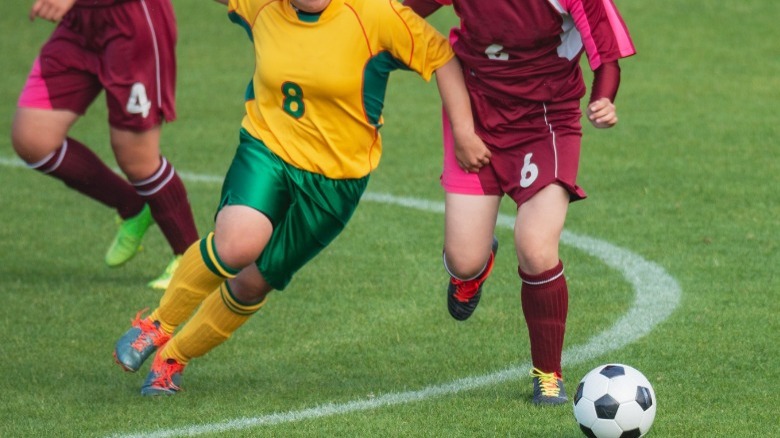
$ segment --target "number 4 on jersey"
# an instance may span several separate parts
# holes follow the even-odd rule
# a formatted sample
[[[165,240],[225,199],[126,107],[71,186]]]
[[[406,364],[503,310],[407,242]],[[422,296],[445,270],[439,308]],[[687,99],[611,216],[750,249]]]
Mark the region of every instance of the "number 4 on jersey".
[[[130,95],[127,102],[126,109],[129,114],[141,114],[144,119],[148,116],[151,105],[151,101],[148,99],[145,87],[142,83],[138,82],[132,86]]]

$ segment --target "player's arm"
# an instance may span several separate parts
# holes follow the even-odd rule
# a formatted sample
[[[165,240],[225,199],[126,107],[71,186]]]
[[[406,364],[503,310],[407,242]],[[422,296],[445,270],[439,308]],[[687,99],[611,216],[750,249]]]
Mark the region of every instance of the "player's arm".
[[[406,0],[402,3],[406,6],[410,7],[414,12],[423,17],[427,17],[440,8],[442,4],[435,0]]]
[[[618,121],[614,102],[620,82],[620,69],[618,61],[604,62],[594,72],[594,77],[591,92],[590,101],[586,110],[586,114],[588,119],[595,128],[609,128],[615,125]]]
[[[482,140],[476,135],[469,96],[465,84],[461,67],[458,58],[454,57],[435,71],[437,84],[444,108],[451,125],[455,142],[455,151],[457,160],[460,167],[469,172],[476,172],[483,166],[490,162],[491,153]]]
[[[33,4],[29,13],[29,17],[30,21],[34,21],[37,18],[41,18],[49,21],[56,22],[62,19],[62,18],[73,6],[76,0],[36,0]]]
[[[613,104],[620,80],[620,69],[616,60],[634,55],[636,51],[627,28],[618,10],[612,2],[597,1],[565,0],[563,4],[572,17],[575,25],[581,36],[590,65],[594,72],[594,83],[592,88],[591,99],[586,111],[589,120],[596,128],[608,128],[617,124],[617,118]]]

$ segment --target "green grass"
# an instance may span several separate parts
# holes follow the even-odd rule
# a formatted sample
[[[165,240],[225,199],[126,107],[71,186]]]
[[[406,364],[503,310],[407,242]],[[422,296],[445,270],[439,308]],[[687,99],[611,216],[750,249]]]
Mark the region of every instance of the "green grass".
[[[186,391],[176,397],[150,400],[137,395],[147,368],[136,375],[123,373],[112,363],[111,350],[137,310],[156,304],[160,294],[144,287],[168,262],[169,250],[157,228],[148,234],[144,252],[120,270],[103,267],[102,256],[115,230],[112,212],[23,167],[13,165],[8,131],[18,95],[36,51],[52,29],[52,24],[26,21],[28,2],[9,2],[2,15],[0,110],[0,292],[0,436],[102,436],[180,428],[334,406],[433,387],[526,364],[529,357],[509,228],[496,231],[503,245],[479,311],[466,323],[455,323],[445,310],[443,269],[440,260],[443,224],[442,215],[375,202],[363,202],[346,231],[229,341],[192,364],[183,378]],[[780,196],[777,192],[780,132],[775,109],[780,98],[780,47],[773,38],[780,4],[758,0],[725,0],[715,3],[618,0],[640,54],[621,63],[623,78],[617,102],[621,123],[614,129],[600,132],[585,125],[580,183],[590,198],[571,207],[566,229],[624,248],[661,267],[679,283],[683,295],[675,312],[648,335],[625,347],[565,366],[569,392],[589,369],[606,362],[626,362],[644,372],[654,385],[660,405],[651,437],[715,436],[730,437],[772,436],[777,433],[776,406],[780,405],[778,354]],[[190,174],[223,176],[235,149],[244,88],[254,63],[243,30],[229,23],[218,4],[178,0],[179,56],[178,120],[164,129],[164,151],[176,168]],[[581,437],[570,408],[537,409],[529,403],[530,379],[523,377],[453,393],[370,409],[235,430],[214,430],[206,436],[460,436]],[[385,154],[368,191],[441,202],[439,108],[435,85],[401,71],[392,77],[385,113]],[[565,347],[577,346],[610,327],[631,306],[633,291],[627,280],[594,257],[568,246],[562,247],[572,297]],[[73,133],[110,162],[104,104],[97,102]],[[186,179],[199,231],[209,231],[220,185]],[[453,20],[450,13],[440,13],[433,19],[443,30]],[[512,215],[513,205],[505,202],[501,212]]]

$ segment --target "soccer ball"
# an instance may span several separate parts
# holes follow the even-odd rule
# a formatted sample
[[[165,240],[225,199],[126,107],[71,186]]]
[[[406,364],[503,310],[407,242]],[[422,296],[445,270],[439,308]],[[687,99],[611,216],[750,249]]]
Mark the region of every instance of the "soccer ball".
[[[608,364],[597,367],[589,372],[579,383],[574,398],[574,416],[585,435],[592,438],[632,438],[644,436],[649,430],[655,418],[657,403],[653,388],[645,376],[634,368],[621,364]]]

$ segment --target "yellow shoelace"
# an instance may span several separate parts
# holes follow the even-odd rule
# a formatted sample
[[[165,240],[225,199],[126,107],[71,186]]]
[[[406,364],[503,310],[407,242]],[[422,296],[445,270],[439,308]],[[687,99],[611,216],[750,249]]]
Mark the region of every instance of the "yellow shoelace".
[[[545,373],[537,368],[533,368],[531,372],[531,376],[539,378],[539,385],[543,395],[549,397],[558,397],[560,393],[559,378],[556,373]]]

